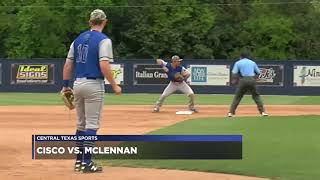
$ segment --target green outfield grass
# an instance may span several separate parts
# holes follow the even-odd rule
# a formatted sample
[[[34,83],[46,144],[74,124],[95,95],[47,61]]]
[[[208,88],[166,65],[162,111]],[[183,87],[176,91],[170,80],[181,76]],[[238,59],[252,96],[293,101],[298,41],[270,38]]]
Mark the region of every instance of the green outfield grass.
[[[62,102],[58,93],[0,93],[0,105],[62,105]],[[105,99],[105,104],[120,105],[147,105],[154,104],[158,98],[160,94],[123,94],[120,96],[116,96],[112,94],[106,94]],[[305,104],[307,105],[320,104],[320,96],[262,96],[263,100],[265,104],[271,104],[294,105],[301,105]],[[196,104],[209,105],[207,104],[220,105],[228,105],[232,102],[233,95],[217,95],[197,94],[196,97]],[[165,104],[186,104],[187,100],[186,96],[181,94],[172,95],[166,99]],[[250,96],[246,96],[241,103],[244,104],[254,104]]]
[[[271,178],[285,180],[312,180],[319,179],[320,175],[319,167],[320,157],[320,145],[319,141],[320,133],[319,129],[320,125],[320,116],[290,116],[286,117],[269,117],[265,118],[257,117],[239,117],[231,119],[223,118],[210,118],[189,120],[153,132],[150,134],[243,134],[243,160],[148,160],[116,160],[100,161],[103,165],[138,167],[146,167],[172,169],[227,173]]]

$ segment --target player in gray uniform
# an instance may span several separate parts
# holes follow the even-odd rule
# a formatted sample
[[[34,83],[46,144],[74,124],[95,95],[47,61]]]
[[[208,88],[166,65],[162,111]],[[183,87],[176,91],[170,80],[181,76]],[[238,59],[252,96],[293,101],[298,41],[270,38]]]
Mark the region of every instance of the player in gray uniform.
[[[105,13],[101,10],[97,9],[91,13],[89,22],[91,29],[80,34],[71,45],[63,70],[63,87],[62,91],[70,90],[69,83],[71,76],[72,69],[74,69],[75,82],[73,86],[74,90],[75,106],[77,114],[77,126],[76,135],[95,135],[99,127],[101,115],[104,103],[104,78],[106,78],[110,83],[115,93],[120,95],[121,89],[115,82],[112,75],[111,67],[109,63],[113,61],[112,42],[102,31],[106,25],[107,21]],[[97,166],[92,162],[91,157],[92,155],[88,153],[77,154],[75,166],[75,171],[79,171],[86,173],[101,172],[102,168]],[[94,147],[94,141],[78,141],[77,145],[83,151],[83,147]]]
[[[195,110],[194,103],[194,93],[190,86],[184,81],[185,80],[180,81],[175,78],[175,73],[179,73],[184,77],[182,78],[187,79],[190,75],[189,71],[182,66],[180,65],[182,60],[179,56],[175,55],[171,58],[172,63],[168,63],[161,59],[157,59],[156,61],[158,65],[161,65],[163,69],[166,73],[170,82],[156,103],[155,108],[154,106],[153,112],[159,112],[162,105],[166,97],[170,96],[172,94],[177,91],[179,91],[187,95],[189,99],[188,106],[189,110],[193,112],[198,112],[196,108]]]

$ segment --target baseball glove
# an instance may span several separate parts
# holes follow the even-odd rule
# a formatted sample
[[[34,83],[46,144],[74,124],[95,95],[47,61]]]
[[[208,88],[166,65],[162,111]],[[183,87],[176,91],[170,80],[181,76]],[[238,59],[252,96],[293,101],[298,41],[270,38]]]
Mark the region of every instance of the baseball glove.
[[[178,72],[174,74],[174,77],[175,81],[180,82],[184,81],[184,78],[182,74]]]
[[[68,89],[64,91],[61,91],[61,96],[64,103],[70,110],[74,109],[75,107],[73,103],[74,99],[74,95],[72,89]]]

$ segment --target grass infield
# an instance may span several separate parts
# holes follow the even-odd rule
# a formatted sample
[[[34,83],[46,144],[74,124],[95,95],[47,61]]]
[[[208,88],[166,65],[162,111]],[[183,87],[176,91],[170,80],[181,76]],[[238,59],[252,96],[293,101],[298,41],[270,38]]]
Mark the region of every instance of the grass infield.
[[[0,105],[61,105],[63,104],[59,93],[0,93]],[[149,105],[154,104],[160,95],[161,94],[123,94],[120,96],[116,96],[112,94],[105,94],[105,105]],[[320,96],[261,96],[265,104],[284,105],[313,105],[320,104]],[[205,105],[229,105],[232,101],[233,95],[219,95],[197,94],[196,97],[196,104]],[[186,104],[188,100],[186,96],[181,94],[174,94],[166,99],[165,104]],[[250,96],[245,96],[240,104],[252,104],[254,103]]]
[[[320,125],[319,116],[290,116],[286,117],[269,117],[265,118],[257,117],[238,117],[233,119],[221,118],[215,118],[195,119],[182,122],[169,127],[163,128],[153,132],[150,134],[243,134],[243,160],[117,160],[99,161],[103,164],[115,166],[142,167],[189,170],[198,171],[227,173],[252,176],[265,177],[273,179],[290,180],[311,180],[320,178],[319,164],[320,158],[319,154],[320,150],[320,145],[319,140],[320,134],[319,127]]]

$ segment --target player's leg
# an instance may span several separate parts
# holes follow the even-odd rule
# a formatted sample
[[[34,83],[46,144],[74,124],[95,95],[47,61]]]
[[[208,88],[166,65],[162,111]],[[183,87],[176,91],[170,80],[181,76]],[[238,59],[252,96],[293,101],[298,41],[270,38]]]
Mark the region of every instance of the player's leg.
[[[75,81],[74,86],[74,91],[75,105],[77,116],[77,126],[76,135],[81,136],[81,135],[85,135],[85,124],[86,126],[85,117],[85,109],[84,98],[82,94],[81,95],[82,83],[79,81]],[[83,160],[83,154],[81,153],[76,155],[76,160],[74,170],[79,172],[81,167],[80,167]],[[83,152],[84,148],[83,142],[82,140],[80,141],[76,141],[76,146],[80,148],[80,152]]]
[[[250,90],[252,95],[252,98],[255,102],[257,106],[258,110],[262,116],[267,116],[269,115],[265,113],[265,111],[263,103],[261,99],[260,94],[257,90],[256,83],[254,79],[253,80],[253,81],[250,86]]]
[[[99,130],[100,123],[100,119],[104,103],[104,84],[103,80],[87,80],[85,86],[86,86],[85,93],[85,105],[86,127],[85,125],[86,132],[85,130],[86,135],[96,135],[98,128]],[[85,173],[90,172],[101,172],[103,168],[95,166],[91,159],[93,154],[87,153],[85,154],[84,155],[84,164],[83,162],[81,171]],[[94,147],[94,141],[89,140],[84,142],[84,144],[85,148],[89,148]]]
[[[85,105],[86,125],[86,130],[89,129],[99,129],[100,123],[100,119],[102,111],[104,104],[104,94],[105,90],[104,88],[104,84],[102,80],[95,80],[97,81],[92,80],[91,82],[86,85],[88,86],[87,91],[88,92],[85,97]]]
[[[182,83],[178,85],[178,90],[187,95],[188,99],[189,97],[188,106],[189,110],[194,112],[198,112],[194,106],[194,93],[192,89],[186,82],[182,82]]]
[[[153,111],[155,112],[159,112],[160,108],[164,102],[165,98],[169,96],[177,90],[177,85],[175,83],[171,82],[170,82],[163,92],[159,98],[156,103]]]
[[[247,90],[247,83],[245,79],[241,79],[239,83],[238,88],[236,90],[234,98],[229,110],[228,116],[231,117],[235,114],[237,108],[240,102]]]

